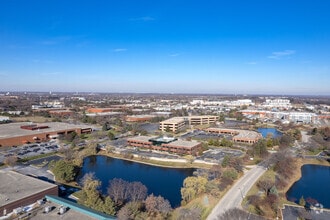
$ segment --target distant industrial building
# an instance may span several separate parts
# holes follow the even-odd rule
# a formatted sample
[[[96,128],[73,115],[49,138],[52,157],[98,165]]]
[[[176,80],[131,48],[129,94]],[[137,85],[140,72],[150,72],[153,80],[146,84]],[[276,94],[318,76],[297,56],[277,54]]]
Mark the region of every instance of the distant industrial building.
[[[212,106],[224,106],[235,107],[248,106],[252,106],[256,104],[251,100],[249,99],[239,99],[237,100],[230,101],[228,100],[220,101],[198,100],[194,100],[190,102],[191,105],[195,105]]]
[[[272,109],[273,108],[288,109],[292,108],[292,106],[289,99],[266,99],[266,100],[262,105],[263,107]]]
[[[153,115],[129,115],[131,116],[126,116],[125,119],[127,122],[146,122],[151,120],[157,116]]]
[[[10,118],[5,116],[0,116],[0,123],[10,122],[8,121],[10,121]]]
[[[32,204],[45,197],[45,195],[58,195],[58,186],[41,180],[12,171],[4,171],[0,170],[0,178],[1,182],[0,187],[0,216],[4,216],[16,209],[21,209],[25,206]]]
[[[70,117],[74,115],[74,111],[68,110],[50,110],[49,113],[52,117],[55,117],[66,118]]]
[[[219,117],[217,116],[207,115],[203,115],[201,116],[195,116],[177,117],[171,118],[163,121],[158,125],[160,125],[159,129],[164,132],[168,130],[174,133],[176,133],[182,130],[188,126],[195,125],[199,125],[212,124],[218,121]]]
[[[318,119],[319,118],[317,114],[309,112],[301,112],[281,111],[274,111],[254,110],[242,110],[240,111],[245,117],[249,117],[248,118],[253,116],[260,119],[269,118],[269,119],[286,121],[289,122],[300,123],[311,124],[315,123]]]
[[[246,130],[231,129],[217,128],[209,128],[205,130],[210,133],[224,134],[228,134],[233,136],[232,140],[235,142],[240,143],[252,144],[257,142],[258,140],[262,138],[262,135],[259,133],[254,131]]]
[[[313,124],[318,118],[316,114],[315,113],[305,112],[272,112],[272,117],[276,119],[281,119],[286,120],[290,122],[298,123]]]
[[[89,133],[92,131],[92,127],[81,125],[76,125],[65,123],[56,122],[42,123],[35,124],[28,122],[21,122],[23,123],[18,123],[0,124],[0,146],[8,146],[21,145],[27,143],[39,142],[43,141],[47,141],[51,139],[54,139],[61,135],[65,135],[75,131],[79,135],[85,133]]]
[[[141,136],[137,136],[132,138],[127,139],[127,142],[129,146],[153,150],[163,151],[171,153],[183,154],[194,155],[198,155],[199,151],[202,149],[202,145],[200,142],[194,141],[187,141],[177,140],[176,138],[166,137],[155,137]]]
[[[88,108],[87,111],[89,113],[99,113],[114,112],[123,111],[127,109],[128,107],[124,105],[114,105],[116,106],[112,106],[107,108]]]

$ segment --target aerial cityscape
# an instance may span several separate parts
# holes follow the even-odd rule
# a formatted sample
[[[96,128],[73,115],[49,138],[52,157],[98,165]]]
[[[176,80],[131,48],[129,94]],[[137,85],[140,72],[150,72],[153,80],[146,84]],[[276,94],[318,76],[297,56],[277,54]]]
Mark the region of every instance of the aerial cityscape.
[[[278,219],[288,220],[307,219],[330,220],[330,28],[330,3],[323,1],[188,1],[125,1],[67,1],[13,0],[0,2],[0,219],[117,219],[121,220],[138,219],[201,220]]]

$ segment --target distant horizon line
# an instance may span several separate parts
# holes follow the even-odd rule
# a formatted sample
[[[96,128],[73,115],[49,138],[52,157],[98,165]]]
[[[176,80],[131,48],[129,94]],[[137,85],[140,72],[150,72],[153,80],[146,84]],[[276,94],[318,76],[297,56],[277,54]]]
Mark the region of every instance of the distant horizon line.
[[[187,95],[191,96],[195,95],[208,96],[206,95],[215,96],[219,95],[228,96],[273,96],[280,97],[278,96],[287,97],[293,96],[298,97],[330,97],[330,94],[283,94],[261,93],[203,93],[185,92],[187,93],[175,92],[92,92],[86,91],[82,92],[82,91],[77,92],[67,91],[0,91],[0,94],[2,94],[6,95],[6,93],[29,93],[33,94],[35,93],[50,94],[55,95],[56,93],[67,94],[88,94],[112,94],[139,95],[139,94],[144,95]]]

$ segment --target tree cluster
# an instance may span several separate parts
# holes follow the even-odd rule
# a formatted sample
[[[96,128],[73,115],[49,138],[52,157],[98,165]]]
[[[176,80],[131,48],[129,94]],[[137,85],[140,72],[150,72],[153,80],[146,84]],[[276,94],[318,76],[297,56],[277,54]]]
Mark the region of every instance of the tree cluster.
[[[262,195],[252,195],[248,197],[248,200],[251,205],[253,205],[256,211],[259,215],[266,215],[267,211],[269,210],[275,214],[277,213],[279,206],[279,199],[276,188],[275,187],[275,183],[272,181],[268,179],[264,179],[257,182],[257,187],[265,193]]]
[[[61,181],[69,182],[74,181],[79,171],[79,168],[71,162],[64,160],[59,160],[57,161],[52,161],[49,163],[49,167],[50,169],[53,173],[56,179],[60,180]]]
[[[252,150],[247,153],[253,154],[251,155],[254,157],[266,158],[268,155],[269,154],[267,148],[267,140],[265,139],[260,139],[260,140],[252,145]]]
[[[183,183],[183,187],[181,189],[182,203],[185,204],[195,198],[202,193],[204,193],[206,189],[207,179],[204,177],[199,176],[197,177],[192,176],[186,178]]]
[[[82,187],[79,203],[96,210],[108,214],[113,215],[117,214],[118,219],[122,220],[137,219],[166,219],[171,213],[172,209],[169,201],[160,196],[151,195],[147,196],[147,187],[140,182],[130,182],[116,178],[110,181],[107,191],[107,195],[102,195],[99,190],[101,183],[99,180],[95,179],[94,174],[90,173],[84,176],[81,181]]]
[[[225,139],[227,138],[222,138],[220,142],[219,139],[209,139],[208,144],[208,145],[212,146],[216,146],[219,147],[217,146],[227,147],[231,147],[233,146],[233,142],[229,140]]]
[[[313,128],[311,132],[310,132],[312,136],[311,138],[312,144],[310,144],[308,150],[313,151],[322,150],[326,150],[330,151],[330,127],[325,127],[321,128]]]
[[[117,206],[121,206],[126,203],[132,201],[132,202],[141,201],[145,199],[147,195],[147,187],[140,182],[129,182],[122,179],[116,178],[109,182],[109,186],[107,190],[108,194],[115,203]]]

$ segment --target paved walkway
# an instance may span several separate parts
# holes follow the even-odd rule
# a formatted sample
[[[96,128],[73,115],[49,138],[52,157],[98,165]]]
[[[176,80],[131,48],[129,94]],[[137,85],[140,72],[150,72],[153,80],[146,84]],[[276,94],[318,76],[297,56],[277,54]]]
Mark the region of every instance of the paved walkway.
[[[214,208],[208,217],[207,220],[214,220],[218,219],[218,216],[221,216],[225,211],[230,209],[233,208],[241,208],[241,205],[242,201],[246,194],[254,184],[264,173],[266,171],[264,167],[260,166],[255,166],[255,167],[248,171],[244,173],[244,174],[231,188],[222,198]]]

